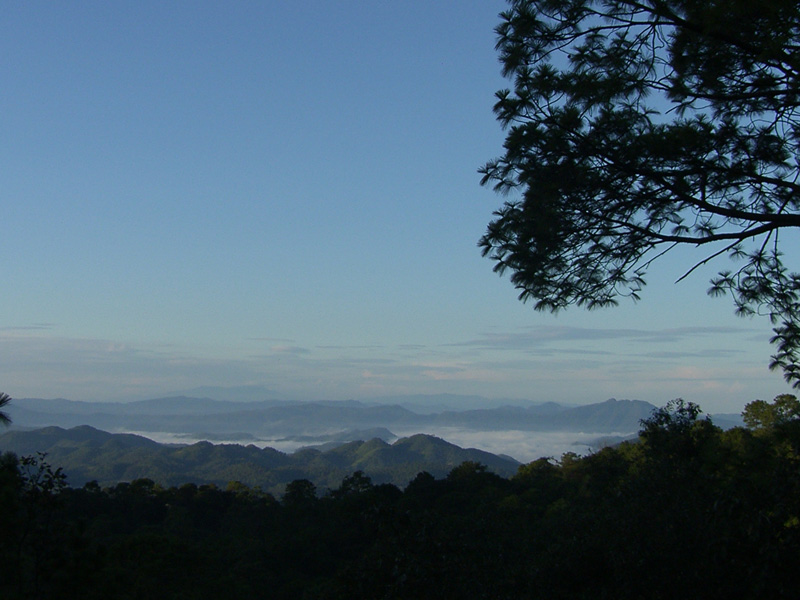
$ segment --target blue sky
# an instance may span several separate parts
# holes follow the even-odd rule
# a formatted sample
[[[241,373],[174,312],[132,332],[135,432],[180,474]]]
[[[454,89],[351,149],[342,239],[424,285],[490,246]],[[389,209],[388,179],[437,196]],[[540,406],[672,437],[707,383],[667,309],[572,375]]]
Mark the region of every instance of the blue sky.
[[[746,402],[788,391],[779,374],[768,372],[770,327],[766,319],[738,320],[729,299],[709,299],[704,293],[714,269],[701,269],[678,285],[672,284],[699,256],[686,251],[664,259],[651,272],[642,302],[590,313],[576,309],[553,316],[519,303],[511,283],[495,275],[475,244],[502,199],[479,185],[478,167],[500,153],[503,135],[491,112],[494,91],[504,86],[493,45],[502,1],[441,2],[160,2],[4,3],[0,23],[0,126],[4,143],[0,147],[0,275],[4,284],[0,315],[0,388],[15,397],[64,397],[89,400],[146,398],[203,385],[264,385],[280,398],[340,399],[402,394],[450,393],[582,403],[633,397],[660,404],[680,395],[712,411],[738,412]]]

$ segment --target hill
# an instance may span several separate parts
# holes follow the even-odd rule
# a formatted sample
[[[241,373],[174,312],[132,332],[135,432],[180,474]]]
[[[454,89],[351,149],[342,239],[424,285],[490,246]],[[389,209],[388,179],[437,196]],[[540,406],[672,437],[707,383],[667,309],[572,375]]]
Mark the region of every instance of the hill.
[[[391,444],[377,438],[366,441],[354,441],[326,450],[308,448],[289,455],[270,448],[261,449],[253,445],[197,443],[189,445],[160,444],[139,435],[110,433],[88,426],[69,428],[51,427],[30,431],[10,431],[0,435],[0,451],[11,451],[23,456],[46,451],[49,463],[63,468],[72,486],[80,486],[94,479],[103,486],[146,477],[168,487],[190,482],[198,484],[212,483],[222,486],[233,480],[279,494],[286,484],[297,479],[309,479],[321,489],[336,487],[346,476],[360,469],[377,483],[391,483],[403,487],[420,472],[426,471],[437,477],[443,477],[454,467],[466,461],[480,462],[499,475],[509,476],[517,471],[518,461],[475,449],[464,449],[433,436],[422,434],[400,439]]]

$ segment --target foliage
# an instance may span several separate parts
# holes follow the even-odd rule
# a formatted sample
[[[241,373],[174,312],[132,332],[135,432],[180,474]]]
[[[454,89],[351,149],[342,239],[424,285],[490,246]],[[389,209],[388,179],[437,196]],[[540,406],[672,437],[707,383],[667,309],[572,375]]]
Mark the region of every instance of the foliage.
[[[747,427],[757,430],[770,429],[790,421],[800,419],[800,403],[794,395],[784,394],[777,396],[771,404],[761,400],[756,400],[747,404],[742,414],[743,420]]]
[[[288,483],[282,500],[285,506],[306,506],[313,503],[317,497],[317,493],[316,486],[310,481],[306,479],[299,479]]]
[[[615,304],[619,296],[639,297],[650,263],[679,245],[709,249],[687,272],[726,255],[736,263],[712,279],[711,295],[731,293],[739,315],[765,313],[773,323],[775,349],[770,368],[781,368],[787,380],[800,387],[800,276],[784,266],[780,234],[793,235],[800,219],[800,5],[793,0],[754,3],[749,0],[510,0],[510,8],[501,15],[497,46],[504,71],[514,88],[498,91],[495,114],[507,132],[503,155],[482,167],[483,181],[512,196],[496,214],[479,244],[501,274],[508,270],[522,300],[534,300],[536,309],[559,310],[573,304],[590,308]]]
[[[59,521],[59,514],[64,492],[67,488],[65,476],[60,468],[53,468],[47,461],[44,453],[19,458],[10,453],[5,453],[0,461],[0,511],[7,522],[1,523],[5,542],[0,550],[0,597],[31,597],[48,596],[56,584],[49,576],[50,571],[63,561],[70,548],[72,529]]]
[[[12,399],[7,393],[0,392],[0,409],[4,408],[9,405]],[[0,423],[7,426],[11,424],[11,420],[7,413],[1,410],[0,411]]]
[[[671,401],[664,407],[654,410],[650,418],[643,420],[641,435],[646,439],[658,433],[685,432],[693,427],[698,417],[702,411],[696,403],[686,402],[682,399],[676,399]]]
[[[49,465],[43,456],[0,455],[0,597],[11,600],[69,598],[307,598],[433,598],[550,599],[729,598],[734,597],[795,598],[800,582],[795,560],[800,550],[800,430],[796,419],[756,432],[741,427],[724,432],[703,418],[698,406],[677,399],[643,422],[639,439],[583,457],[568,453],[559,460],[541,459],[520,467],[516,475],[505,479],[472,460],[456,466],[442,479],[422,471],[402,490],[390,484],[374,484],[365,470],[344,477],[338,487],[320,495],[310,480],[291,481],[282,500],[236,481],[223,488],[207,484],[164,487],[148,477],[103,488],[92,481],[81,488],[64,487],[61,471]]]
[[[20,473],[24,492],[28,495],[50,498],[63,491],[66,487],[66,477],[61,466],[55,469],[47,462],[45,453],[40,452],[33,456],[25,456],[20,459]]]

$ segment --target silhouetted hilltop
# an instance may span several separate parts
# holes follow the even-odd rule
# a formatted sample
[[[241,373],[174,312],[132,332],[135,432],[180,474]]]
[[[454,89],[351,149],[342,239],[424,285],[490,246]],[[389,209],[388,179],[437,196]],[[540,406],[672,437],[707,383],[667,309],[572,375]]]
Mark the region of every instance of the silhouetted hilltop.
[[[328,450],[306,449],[288,455],[271,448],[261,449],[253,445],[197,443],[189,445],[160,444],[141,436],[129,434],[112,434],[86,425],[69,429],[51,427],[30,431],[10,431],[0,435],[0,451],[11,451],[23,456],[46,451],[50,463],[68,472],[70,485],[77,486],[96,479],[102,486],[146,477],[164,485],[178,485],[188,482],[224,485],[233,480],[279,493],[285,484],[297,479],[309,479],[322,489],[335,486],[347,475],[358,470],[363,471],[377,483],[393,483],[404,487],[419,472],[426,471],[438,477],[446,475],[453,467],[466,461],[479,462],[500,475],[511,476],[520,464],[515,460],[474,449],[464,449],[433,436],[419,434],[390,444],[378,438],[347,443]]]

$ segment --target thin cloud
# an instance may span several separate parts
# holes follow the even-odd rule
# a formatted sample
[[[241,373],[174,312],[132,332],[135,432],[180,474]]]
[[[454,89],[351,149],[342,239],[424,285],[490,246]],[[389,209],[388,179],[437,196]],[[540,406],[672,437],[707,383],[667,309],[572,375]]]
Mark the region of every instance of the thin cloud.
[[[705,349],[707,350],[695,351],[661,351],[642,353],[636,355],[643,358],[666,359],[706,358],[714,358],[728,356],[732,356],[744,354],[744,351],[740,349]]]
[[[54,329],[57,325],[53,323],[34,323],[34,324],[18,326],[10,326],[0,327],[0,331],[12,332],[15,331],[29,331],[46,330],[50,330]]]
[[[165,390],[187,388],[207,383],[232,384],[255,379],[258,374],[254,365],[243,361],[202,358],[179,352],[154,352],[144,351],[131,345],[103,339],[77,339],[62,337],[16,336],[0,336],[0,366],[5,389],[16,396],[63,397],[85,400],[131,399],[157,395]]]
[[[343,351],[352,350],[384,350],[387,348],[385,346],[377,345],[319,345],[315,348],[322,350],[345,350]]]
[[[278,354],[305,355],[310,353],[310,350],[306,348],[298,346],[284,345],[280,345],[278,346],[272,346],[270,349],[273,353]]]
[[[691,327],[655,330],[620,328],[589,328],[545,326],[514,333],[483,333],[480,337],[465,341],[445,344],[454,347],[470,347],[493,350],[541,350],[542,346],[556,343],[581,341],[628,340],[660,342],[677,342],[693,337],[739,334],[751,330],[742,328],[722,327]]]
[[[678,396],[702,403],[708,398],[716,402],[722,393],[727,401],[748,401],[756,397],[772,397],[786,390],[779,376],[747,358],[748,344],[726,351],[699,345],[713,342],[710,328],[686,328],[669,332],[696,343],[679,347],[647,348],[653,352],[640,352],[631,344],[611,353],[598,344],[560,345],[554,342],[535,352],[525,350],[504,354],[464,345],[412,351],[392,346],[381,352],[357,347],[324,350],[289,344],[277,345],[257,356],[211,358],[195,355],[191,351],[163,345],[151,350],[113,340],[50,337],[34,332],[0,333],[0,369],[4,390],[16,397],[65,397],[81,400],[107,400],[158,397],[172,390],[211,386],[235,386],[244,381],[267,385],[281,399],[343,399],[398,394],[476,394],[491,398],[524,398],[532,400],[582,403],[615,397],[637,398],[660,405]],[[536,337],[536,330],[526,330],[512,340],[513,345]],[[562,328],[547,328],[550,337]],[[570,328],[574,337],[583,330]],[[664,332],[644,332],[650,336]]]

